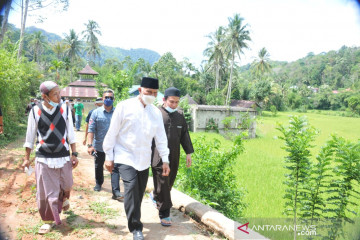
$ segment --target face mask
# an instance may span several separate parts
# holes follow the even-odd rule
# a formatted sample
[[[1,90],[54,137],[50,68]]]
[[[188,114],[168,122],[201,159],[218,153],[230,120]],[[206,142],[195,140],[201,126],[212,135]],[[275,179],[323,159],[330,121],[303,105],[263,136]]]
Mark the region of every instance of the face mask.
[[[145,105],[149,105],[153,103],[155,101],[155,97],[151,95],[142,95],[141,97],[143,101],[145,104]]]
[[[173,109],[168,106],[164,108],[170,113],[174,113],[173,112],[177,111],[177,108]]]
[[[48,103],[53,107],[55,108],[60,104],[50,101],[52,100],[48,99]]]
[[[110,106],[114,105],[113,104],[113,100],[109,98],[108,98],[104,100],[104,105],[109,107]]]

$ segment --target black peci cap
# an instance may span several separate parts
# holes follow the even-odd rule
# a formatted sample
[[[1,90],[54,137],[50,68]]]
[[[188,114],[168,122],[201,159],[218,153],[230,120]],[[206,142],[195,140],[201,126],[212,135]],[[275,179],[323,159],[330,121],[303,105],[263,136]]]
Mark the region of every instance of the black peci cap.
[[[144,77],[142,78],[141,87],[155,89],[159,89],[159,86],[158,79],[154,78],[146,77]]]

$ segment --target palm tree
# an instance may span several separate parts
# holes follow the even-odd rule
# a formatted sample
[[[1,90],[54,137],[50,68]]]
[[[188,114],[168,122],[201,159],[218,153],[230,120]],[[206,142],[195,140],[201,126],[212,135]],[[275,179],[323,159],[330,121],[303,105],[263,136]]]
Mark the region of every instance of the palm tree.
[[[243,49],[249,49],[248,41],[251,41],[250,34],[248,28],[248,24],[243,24],[244,19],[238,14],[235,14],[233,18],[229,18],[229,22],[228,27],[226,33],[225,45],[228,51],[226,51],[231,59],[231,67],[230,78],[228,84],[228,89],[226,99],[226,105],[228,105],[230,101],[232,83],[233,71],[235,60],[235,55],[236,53],[240,59],[240,54],[243,54]]]
[[[58,41],[56,42],[51,45],[51,49],[53,50],[56,55],[58,60],[62,60],[66,51],[67,47],[62,41]]]
[[[42,34],[41,30],[30,35],[29,40],[30,38],[29,45],[29,49],[32,51],[33,55],[33,59],[37,62],[39,62],[39,57],[40,59],[41,54],[45,47],[47,42],[46,41],[46,37]]]
[[[65,63],[64,65],[64,62],[57,60],[53,60],[51,63],[50,71],[51,70],[55,70],[56,72],[56,81],[59,85],[60,81],[60,75],[59,70],[64,67]]]
[[[78,55],[79,55],[82,47],[81,45],[81,41],[80,41],[78,36],[74,30],[75,29],[71,29],[69,35],[65,35],[65,42],[67,45],[67,49],[65,53],[68,58],[69,56],[70,62],[72,65],[74,60]]]
[[[265,47],[264,47],[259,51],[257,60],[254,60],[253,65],[254,70],[256,75],[258,76],[262,75],[267,72],[270,72],[271,70],[271,66],[269,62],[270,60],[270,55],[268,51],[267,51]]]
[[[87,24],[83,24],[86,26],[86,30],[82,32],[82,33],[86,39],[87,45],[86,49],[87,53],[88,56],[92,56],[94,61],[95,61],[96,56],[100,56],[100,51],[98,39],[96,35],[97,34],[101,36],[101,32],[99,29],[99,24],[92,20],[88,20],[90,21]]]
[[[209,57],[208,63],[209,62],[210,63],[212,67],[215,71],[216,76],[215,85],[215,91],[217,91],[219,87],[220,77],[220,70],[223,64],[224,60],[224,37],[225,37],[224,33],[224,29],[223,27],[219,27],[215,32],[207,36],[210,38],[210,43],[209,41],[208,46],[209,47],[204,50],[204,55]]]

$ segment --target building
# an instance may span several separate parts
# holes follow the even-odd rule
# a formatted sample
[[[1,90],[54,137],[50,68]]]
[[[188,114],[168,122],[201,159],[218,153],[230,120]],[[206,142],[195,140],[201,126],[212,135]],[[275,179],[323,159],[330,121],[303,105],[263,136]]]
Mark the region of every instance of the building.
[[[70,99],[75,99],[80,98],[82,102],[93,102],[98,96],[98,90],[94,87],[96,86],[96,82],[93,77],[98,75],[99,74],[95,71],[87,64],[82,70],[78,72],[79,76],[80,79],[76,81],[71,83],[66,87],[61,90],[61,96],[66,98],[66,97]],[[102,84],[103,88],[108,86],[106,84]]]

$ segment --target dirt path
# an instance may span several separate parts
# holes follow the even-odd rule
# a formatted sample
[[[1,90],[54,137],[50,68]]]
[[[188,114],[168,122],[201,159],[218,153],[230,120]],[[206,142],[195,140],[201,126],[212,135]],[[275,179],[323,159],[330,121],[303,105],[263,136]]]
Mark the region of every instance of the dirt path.
[[[35,175],[27,176],[20,168],[24,151],[22,147],[24,138],[20,138],[5,149],[0,151],[0,228],[2,236],[8,239],[132,239],[132,235],[128,230],[126,217],[122,202],[111,199],[110,173],[106,172],[102,192],[94,192],[94,166],[93,159],[86,153],[86,149],[81,143],[85,132],[76,132],[78,142],[77,146],[80,157],[80,164],[74,171],[74,184],[70,203],[71,207],[69,211],[62,213],[61,217],[63,224],[55,228],[52,232],[42,236],[37,234],[41,221],[37,208],[35,197],[36,192]],[[200,239],[221,239],[213,235],[200,225],[187,216],[175,209],[171,210],[173,226],[169,227],[162,227],[159,222],[158,212],[153,206],[147,194],[142,203],[142,221],[144,225],[143,232],[146,240],[176,239]]]

